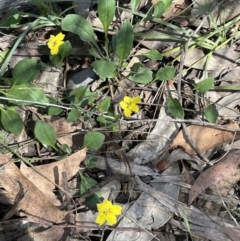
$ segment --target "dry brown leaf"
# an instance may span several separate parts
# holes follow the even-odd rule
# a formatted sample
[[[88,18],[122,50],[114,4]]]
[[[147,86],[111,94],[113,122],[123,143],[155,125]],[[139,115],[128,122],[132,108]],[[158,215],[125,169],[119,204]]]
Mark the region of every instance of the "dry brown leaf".
[[[240,239],[240,231],[239,229],[235,229],[228,227],[223,226],[223,228],[222,226],[223,230],[228,236],[229,237],[234,241],[239,241]]]
[[[197,178],[192,187],[190,191],[189,196],[188,205],[192,205],[191,204],[195,198],[207,188],[212,185],[216,184],[220,181],[228,176],[237,174],[240,178],[240,171],[238,168],[239,163],[240,165],[240,160],[239,156],[240,154],[240,150],[236,150],[229,153],[221,160],[213,166],[204,172]]]
[[[47,241],[45,240],[57,241],[62,240],[62,239],[64,232],[64,228],[60,227],[54,227],[50,228],[41,232],[37,231],[30,232],[27,234],[16,240],[19,241],[31,240],[38,241]]]
[[[27,217],[33,221],[44,223],[58,223],[62,222],[67,213],[58,209],[50,202],[48,200],[40,190],[35,186],[25,177],[22,174],[15,164],[9,160],[6,156],[0,153],[0,165],[2,168],[0,176],[0,183],[7,192],[6,196],[11,200],[17,201],[19,195],[23,197],[20,201],[19,209],[20,209],[25,213]]]
[[[58,136],[59,135],[63,137],[58,137],[57,140],[62,144],[66,144],[72,148],[74,150],[78,149],[81,145],[81,143],[83,143],[84,134],[78,134],[72,135],[68,133],[72,133],[82,129],[82,125],[81,123],[77,125],[73,123],[70,123],[66,121],[66,118],[50,117],[52,116],[43,115],[42,117],[48,124],[52,125]]]
[[[212,127],[211,127],[191,125],[187,127],[187,129],[190,137],[200,150],[203,153],[207,152],[206,151],[214,149],[220,146],[225,143],[231,142],[234,138],[234,132],[228,131],[219,130],[219,129]],[[176,137],[173,142],[169,147],[170,149],[177,146],[181,146],[185,151],[186,152],[191,155],[195,155],[196,153],[187,142],[187,140],[183,135],[183,131],[181,130]],[[233,123],[226,125],[226,127],[235,128],[239,128],[237,123]],[[240,135],[236,135],[235,140],[236,140],[240,139]]]
[[[57,161],[49,164],[41,165],[34,167],[40,172],[38,173],[30,167],[27,167],[22,161],[20,169],[23,175],[39,189],[54,205],[60,205],[60,203],[56,196],[52,192],[55,187],[54,182],[58,185],[63,185],[62,178],[62,172],[66,172],[67,178],[68,180],[72,178],[79,171],[81,162],[86,158],[86,148],[75,153],[60,161]],[[41,173],[42,175],[38,174]]]

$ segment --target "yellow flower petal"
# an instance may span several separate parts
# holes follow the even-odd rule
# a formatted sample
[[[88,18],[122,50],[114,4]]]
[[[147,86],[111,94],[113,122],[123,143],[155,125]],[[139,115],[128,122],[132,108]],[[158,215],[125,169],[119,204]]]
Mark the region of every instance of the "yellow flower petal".
[[[137,97],[132,98],[131,104],[136,104],[141,102],[141,98],[139,96],[135,96]]]
[[[53,36],[55,35],[50,35],[50,36],[49,40],[47,44],[49,49],[50,49],[51,55],[55,55],[58,54],[59,50],[59,46],[64,43],[63,38],[64,40],[65,35],[61,33],[57,34],[59,35]]]
[[[130,117],[131,115],[131,110],[129,108],[125,108],[124,110],[124,114],[126,117]]]
[[[132,98],[131,98],[127,96],[125,96],[123,100],[125,102],[129,104],[131,104]]]
[[[120,215],[122,212],[122,207],[119,205],[112,205],[111,209],[110,207],[110,212],[115,215]]]
[[[104,200],[102,203],[98,204],[97,205],[98,212],[106,212],[106,210],[109,210],[111,208],[112,204],[109,200]]]
[[[96,219],[96,223],[100,225],[102,225],[107,221],[106,216],[106,214],[104,213],[99,213]]]
[[[57,34],[55,38],[56,38],[56,41],[62,41],[64,39],[65,35],[64,34],[60,32],[61,33]]]
[[[117,220],[116,215],[113,214],[109,212],[110,213],[107,213],[106,217],[107,223],[111,226],[117,223]]]
[[[139,111],[139,106],[135,104],[131,104],[129,107],[129,109],[133,112],[138,113]]]
[[[57,47],[56,45],[52,47],[51,50],[51,55],[55,55],[58,54],[58,45]]]
[[[104,204],[105,208],[111,208],[112,204],[113,203],[108,200],[104,200],[102,204],[103,206]]]
[[[119,103],[121,108],[124,109],[128,108],[129,104],[128,104],[124,101],[122,101]]]

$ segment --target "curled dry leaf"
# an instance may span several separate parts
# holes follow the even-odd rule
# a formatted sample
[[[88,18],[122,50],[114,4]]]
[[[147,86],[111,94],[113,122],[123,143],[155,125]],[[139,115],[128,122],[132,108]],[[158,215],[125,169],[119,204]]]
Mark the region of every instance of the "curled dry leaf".
[[[190,137],[200,150],[203,154],[207,151],[213,150],[221,146],[222,144],[231,142],[234,138],[234,132],[229,131],[225,131],[212,127],[211,127],[191,125],[187,127],[187,129]],[[186,152],[191,155],[195,155],[196,153],[188,143],[186,138],[183,134],[183,131],[181,130],[176,137],[173,142],[169,147],[170,149],[177,146],[181,146],[185,151]],[[235,128],[239,128],[237,124],[238,123],[232,123],[227,125],[226,126],[226,127]],[[236,140],[240,139],[240,135],[236,133],[235,140]]]
[[[0,165],[2,168],[0,176],[0,183],[6,191],[6,196],[11,200],[17,201],[19,195],[23,198],[17,202],[19,202],[18,210],[22,210],[30,220],[35,221],[41,223],[58,223],[62,222],[65,217],[67,213],[58,209],[50,202],[48,200],[41,191],[26,178],[22,174],[17,166],[12,162],[4,155],[0,153]]]
[[[56,183],[58,185],[63,185],[62,176],[62,172],[66,172],[67,178],[68,180],[72,178],[79,171],[81,162],[86,158],[86,149],[83,149],[63,159],[64,160],[54,162],[49,164],[41,165],[35,167],[39,173],[30,167],[27,167],[22,161],[20,169],[23,175],[39,189],[54,205],[60,205],[60,201],[57,198],[53,193],[53,189],[55,189],[55,185],[52,183]],[[41,173],[42,175],[38,174]]]
[[[189,196],[188,205],[192,205],[191,204],[195,198],[207,188],[212,185],[216,184],[220,181],[228,176],[232,175],[240,177],[240,171],[238,167],[240,163],[240,150],[236,150],[229,153],[221,160],[216,164],[204,172],[197,178],[192,187],[190,191]]]

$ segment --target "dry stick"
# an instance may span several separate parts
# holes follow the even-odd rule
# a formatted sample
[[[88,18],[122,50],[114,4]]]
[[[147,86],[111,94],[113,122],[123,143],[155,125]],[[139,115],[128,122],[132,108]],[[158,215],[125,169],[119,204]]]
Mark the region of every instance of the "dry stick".
[[[196,34],[199,30],[203,24],[207,17],[206,15],[205,17],[201,23],[198,27],[189,38],[185,45],[184,44],[184,48],[183,48],[180,60],[179,76],[178,78],[177,89],[179,101],[182,105],[181,88],[181,84],[183,68],[185,59],[189,44],[192,39],[193,34]],[[188,129],[187,131],[186,124],[184,123],[182,123],[184,137],[186,138],[189,145],[194,149],[198,156],[202,158],[206,163],[210,163],[209,162],[208,158],[204,155],[194,142],[189,134]]]
[[[62,172],[62,177],[64,190],[67,192],[65,193],[64,193],[66,200],[66,210],[70,210],[71,202],[69,196],[65,194],[67,193],[71,193],[69,191],[68,185],[68,181],[66,172]]]

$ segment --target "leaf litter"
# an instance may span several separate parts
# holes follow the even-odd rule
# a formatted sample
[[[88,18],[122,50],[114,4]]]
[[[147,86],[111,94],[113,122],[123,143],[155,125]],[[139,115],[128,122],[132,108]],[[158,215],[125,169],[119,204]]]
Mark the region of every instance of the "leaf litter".
[[[107,240],[118,237],[126,240],[128,236],[136,240],[157,239],[153,231],[157,232],[160,238],[159,228],[167,233],[166,223],[176,229],[188,231],[187,224],[181,220],[186,217],[190,225],[191,235],[204,237],[210,240],[239,240],[239,228],[229,216],[221,217],[222,200],[239,180],[238,161],[239,150],[230,151],[218,163],[212,163],[212,158],[216,153],[219,160],[223,154],[223,147],[239,140],[239,127],[236,121],[238,117],[238,93],[224,96],[213,90],[202,93],[197,89],[193,90],[193,80],[188,78],[200,72],[200,80],[204,76],[217,78],[212,87],[224,86],[224,77],[226,72],[237,71],[235,64],[240,56],[234,45],[217,49],[212,44],[211,48],[194,45],[188,51],[184,63],[180,61],[181,53],[178,48],[183,42],[188,40],[194,31],[181,29],[155,26],[151,21],[142,22],[139,26],[134,26],[135,38],[140,44],[135,50],[130,47],[126,53],[121,51],[121,47],[117,52],[121,63],[127,56],[129,63],[129,72],[134,64],[139,64],[143,70],[147,65],[149,76],[148,86],[146,80],[130,82],[127,78],[129,73],[125,73],[125,77],[119,80],[117,90],[113,94],[117,103],[127,94],[132,96],[139,95],[144,100],[141,113],[135,116],[135,120],[131,124],[131,120],[120,121],[120,130],[118,134],[110,135],[104,140],[110,142],[107,151],[101,149],[91,164],[96,169],[81,169],[80,166],[85,158],[86,149],[79,151],[84,141],[85,126],[89,126],[92,130],[92,123],[68,123],[65,118],[53,118],[47,115],[38,114],[39,118],[52,126],[56,133],[57,144],[67,144],[75,152],[62,160],[44,164],[37,164],[36,168],[43,176],[22,162],[20,169],[6,156],[2,155],[2,178],[0,182],[13,206],[11,210],[6,214],[5,219],[9,219],[21,210],[31,221],[48,224],[63,223],[68,213],[54,206],[62,204],[53,191],[56,187],[55,183],[59,186],[66,184],[66,180],[62,177],[62,172],[66,172],[67,180],[74,180],[78,171],[84,172],[90,182],[95,184],[90,188],[107,187],[108,176],[112,174],[120,174],[124,177],[132,174],[142,177],[142,181],[137,177],[133,180],[131,186],[128,176],[122,181],[123,191],[114,201],[121,202],[125,213],[109,236]],[[196,114],[208,107],[209,101],[202,102],[205,93],[211,104],[215,104],[219,115],[216,126],[194,125],[187,126],[190,139],[209,160],[209,163],[199,164],[205,161],[197,159],[198,152],[184,135],[180,127],[181,122],[171,117],[183,117],[183,110],[186,118],[194,119],[194,115],[190,114],[188,103],[195,103],[194,110]],[[183,1],[174,1],[168,12],[164,13],[163,19],[169,19],[181,26],[200,26],[202,18],[195,18],[195,10],[199,11],[199,1],[194,1],[194,8],[189,10],[190,16],[180,15],[188,6],[183,6]],[[187,88],[179,91],[179,86],[175,85],[178,75],[171,80],[159,83],[152,83],[155,74],[154,65],[158,69],[169,61],[168,67],[172,67],[171,58],[175,58],[174,67],[184,65],[184,84]],[[93,224],[96,216],[90,194],[84,203],[91,211],[85,209],[76,215],[76,220],[83,226],[78,228],[78,232],[103,229]],[[50,93],[57,99],[58,87],[63,80],[58,72],[54,74],[45,70],[48,74],[42,75],[44,90]],[[61,238],[63,229],[57,229],[51,228],[39,233],[32,233],[35,240],[41,240],[39,236],[43,235],[48,239],[53,236]],[[162,53],[165,62],[152,61],[149,56],[135,58],[139,52],[146,52],[157,49]],[[160,5],[159,1],[138,1],[137,13],[142,14],[148,11],[153,6]],[[124,27],[130,31],[131,43],[133,36],[130,22],[132,14],[121,14],[122,21],[127,18]],[[215,195],[219,197],[218,201],[205,200],[200,194],[204,191],[210,195]],[[185,203],[178,200],[183,189],[189,196],[188,207]],[[96,41],[95,32],[84,39],[95,45]],[[91,24],[100,22],[93,7]],[[185,170],[181,176],[185,175],[190,184],[184,183],[185,179],[176,179],[176,175],[180,175],[181,169]],[[180,116],[176,116],[175,112],[181,107],[179,92],[184,98]],[[91,26],[87,20],[86,25],[78,33],[80,37]],[[212,26],[212,20],[209,16],[202,26]],[[172,102],[171,111],[166,103],[169,97],[177,102]],[[235,129],[235,131],[217,129],[218,125]],[[215,15],[215,9],[212,16],[217,26],[221,24]],[[176,39],[167,38],[163,41],[162,36],[169,33]],[[116,26],[109,22],[110,36]],[[86,17],[89,5],[79,15]],[[55,84],[46,86],[52,77]],[[225,22],[230,19],[224,15],[221,21]],[[230,120],[235,123],[226,124],[223,119]],[[127,55],[129,51],[136,55],[132,58]],[[63,29],[67,28],[67,21],[62,24]],[[203,33],[212,34],[206,29],[202,29]],[[40,153],[46,152],[45,147],[41,147]],[[239,13],[237,6],[232,14]],[[162,169],[160,162],[166,163]],[[192,178],[199,176],[194,183]],[[89,225],[88,229],[84,228],[85,223]],[[154,14],[159,14],[159,10],[155,10]],[[113,76],[113,72],[105,77]],[[174,220],[172,216],[176,217],[180,220]],[[200,103],[195,102],[199,97]],[[136,191],[139,195],[133,195]],[[233,198],[237,194],[231,194]],[[44,53],[39,50],[38,54]],[[202,113],[195,116],[200,117]],[[92,151],[98,149],[93,147]],[[95,179],[99,181],[98,185]]]

